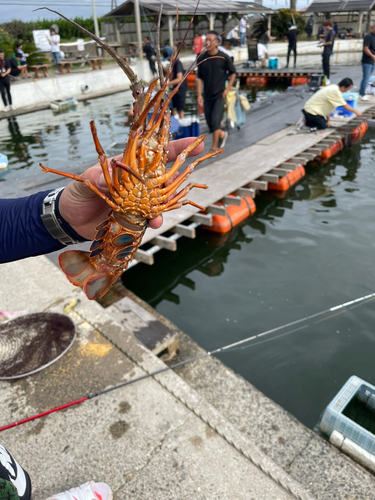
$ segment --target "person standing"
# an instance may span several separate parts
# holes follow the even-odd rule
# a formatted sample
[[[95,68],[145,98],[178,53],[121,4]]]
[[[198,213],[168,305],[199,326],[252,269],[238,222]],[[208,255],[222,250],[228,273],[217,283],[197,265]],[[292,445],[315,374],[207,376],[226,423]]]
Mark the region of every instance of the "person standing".
[[[180,86],[178,91],[172,98],[172,104],[173,108],[177,110],[180,119],[184,119],[184,111],[185,107],[186,93],[188,88],[186,78]],[[170,76],[169,84],[175,89],[178,84],[183,80],[184,74],[184,70],[181,62],[178,58],[174,62],[171,75]],[[172,56],[168,59],[171,60]]]
[[[246,44],[246,30],[248,26],[245,16],[242,16],[240,21],[239,23],[240,41],[241,46],[245,46]]]
[[[156,52],[151,42],[150,38],[147,35],[144,40],[143,51],[149,63],[150,69],[153,75],[157,74],[155,62],[156,58]]]
[[[332,26],[332,20],[328,19],[323,24],[326,31],[325,37],[323,43],[320,45],[324,47],[322,56],[323,68],[323,72],[327,79],[326,84],[330,83],[329,79],[330,75],[330,57],[333,51],[334,41],[335,37],[335,33]]]
[[[315,22],[313,14],[312,16],[311,14],[309,18],[307,21],[305,30],[307,35],[307,39],[310,40],[311,40],[313,29]]]
[[[50,37],[47,37],[47,39],[50,43],[51,47],[51,51],[52,59],[55,62],[56,66],[58,72],[61,73],[59,63],[61,63],[60,39],[60,37],[56,32],[56,31],[52,26],[50,29]]]
[[[10,66],[9,61],[5,60],[5,54],[3,49],[0,49],[0,91],[3,102],[5,107],[4,111],[7,112],[11,109],[15,109],[12,106],[12,99],[10,91],[10,80],[8,75],[10,74],[11,70]]]
[[[215,31],[209,31],[206,37],[206,51],[198,59],[199,66],[198,67],[197,90],[197,99],[199,107],[204,105],[204,111],[208,127],[213,134],[213,141],[211,150],[215,150],[219,147],[224,147],[228,136],[228,132],[221,130],[220,125],[224,110],[224,105],[226,96],[233,84],[236,76],[236,68],[228,55],[218,50],[219,41],[219,34]],[[224,86],[229,75],[229,81],[227,87]],[[204,85],[204,99],[202,96],[202,85]]]
[[[199,55],[201,52],[203,48],[203,40],[199,32],[197,32],[194,34],[193,45],[192,50],[195,55]]]
[[[298,31],[296,26],[292,25],[292,23],[291,22],[287,22],[287,26],[288,30],[285,35],[285,36],[288,40],[288,46],[287,59],[286,66],[288,69],[289,63],[290,54],[293,50],[294,56],[294,68],[296,68],[297,51],[296,48]]]
[[[359,94],[362,101],[368,101],[370,96],[366,96],[366,88],[369,81],[371,75],[374,69],[375,59],[375,26],[372,26],[370,32],[365,35],[363,45],[362,68],[363,75],[361,83],[360,88]]]

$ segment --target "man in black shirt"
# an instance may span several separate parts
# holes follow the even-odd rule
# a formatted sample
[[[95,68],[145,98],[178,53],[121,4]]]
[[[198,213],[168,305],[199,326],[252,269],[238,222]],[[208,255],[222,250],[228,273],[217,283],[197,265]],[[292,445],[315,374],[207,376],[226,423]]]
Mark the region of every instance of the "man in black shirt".
[[[236,76],[236,70],[233,63],[228,55],[217,49],[220,42],[218,33],[215,31],[209,31],[206,37],[206,46],[207,50],[199,56],[198,62],[204,61],[198,67],[197,90],[197,100],[199,106],[203,106],[208,127],[213,134],[212,150],[216,150],[219,147],[224,147],[228,133],[220,129],[220,124],[224,110],[225,97],[232,86]],[[204,99],[202,96],[202,82],[204,85]],[[227,87],[224,86],[229,75],[229,81]]]
[[[363,76],[360,87],[360,97],[362,101],[368,101],[369,97],[365,95],[367,85],[374,68],[375,60],[375,26],[372,26],[370,33],[366,34],[364,38],[363,47],[362,68],[363,72]]]
[[[288,22],[287,25],[288,30],[285,36],[288,40],[288,45],[287,60],[286,67],[290,66],[289,65],[289,62],[290,54],[293,50],[294,53],[294,68],[296,67],[296,63],[297,53],[296,48],[297,38],[298,32],[296,26],[293,26],[291,22]]]
[[[12,99],[10,91],[10,84],[9,75],[11,71],[11,68],[8,60],[5,60],[4,50],[0,48],[0,91],[3,102],[5,107],[4,111],[7,112],[12,108]]]
[[[173,96],[172,101],[173,108],[176,109],[181,119],[184,118],[184,113],[185,103],[187,88],[187,83],[186,78],[181,85],[177,93]],[[180,83],[183,78],[184,74],[184,70],[182,64],[178,58],[174,63],[170,77],[169,84],[175,88]],[[172,56],[168,59],[171,60]]]
[[[324,47],[322,59],[323,59],[323,72],[328,80],[330,76],[330,65],[329,60],[333,50],[334,41],[335,37],[335,33],[333,29],[332,20],[328,19],[323,23],[326,33],[324,42],[320,45]],[[329,79],[328,82],[329,84]]]
[[[19,76],[21,73],[22,77],[27,69],[27,68],[26,64],[22,65],[21,62],[22,57],[23,59],[23,55],[22,53],[17,51],[9,60],[9,64],[11,68],[11,70],[10,74],[15,77]]]
[[[156,58],[156,53],[154,48],[149,37],[147,36],[146,35],[145,40],[143,47],[143,51],[146,57],[149,62],[150,69],[153,75],[157,73],[155,64]]]

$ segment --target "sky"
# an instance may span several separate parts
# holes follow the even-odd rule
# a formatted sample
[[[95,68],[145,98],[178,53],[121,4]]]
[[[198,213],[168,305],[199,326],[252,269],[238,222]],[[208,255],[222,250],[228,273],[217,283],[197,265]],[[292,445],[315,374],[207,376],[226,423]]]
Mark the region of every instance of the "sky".
[[[0,0],[0,22],[7,22],[16,19],[24,21],[30,21],[39,19],[57,19],[57,16],[46,11],[33,12],[34,9],[45,6],[58,11],[70,18],[77,17],[92,17],[92,0],[41,0],[37,1],[33,0]],[[99,17],[111,11],[111,0],[95,0],[96,10],[97,16]],[[274,9],[289,7],[289,0],[263,0],[263,5]],[[297,0],[297,10],[301,9],[308,6],[312,0]],[[121,5],[122,1],[117,0],[117,5]]]

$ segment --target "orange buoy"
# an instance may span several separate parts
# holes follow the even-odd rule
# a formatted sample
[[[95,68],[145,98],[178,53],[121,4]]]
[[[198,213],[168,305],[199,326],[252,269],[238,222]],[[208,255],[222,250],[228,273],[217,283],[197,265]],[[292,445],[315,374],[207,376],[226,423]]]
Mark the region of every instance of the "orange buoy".
[[[291,81],[291,86],[296,86],[303,85],[309,82],[310,80],[309,78],[305,77],[293,77]]]
[[[362,122],[360,125],[351,130],[350,134],[351,142],[359,142],[368,129],[368,123],[366,122]]]
[[[336,154],[341,150],[343,149],[343,142],[341,139],[331,146],[329,146],[326,150],[322,151],[320,155],[315,158],[319,161],[326,160],[327,160]]]
[[[191,73],[186,77],[187,83],[189,88],[195,88],[196,84],[196,79],[197,75],[195,73]]]
[[[268,82],[268,78],[264,76],[258,75],[254,76],[248,76],[246,79],[246,85],[248,86],[252,85],[257,86],[263,86],[267,84]]]
[[[253,199],[249,197],[244,197],[241,201],[241,206],[229,205],[226,209],[228,215],[214,215],[212,218],[212,226],[201,226],[205,229],[218,233],[227,233],[234,227],[242,221],[254,213],[255,213],[256,209],[255,203]]]
[[[270,190],[283,191],[287,190],[295,184],[302,178],[305,176],[305,168],[301,165],[296,168],[296,169],[292,171],[287,173],[287,175],[281,178],[278,183],[268,183],[268,189]]]

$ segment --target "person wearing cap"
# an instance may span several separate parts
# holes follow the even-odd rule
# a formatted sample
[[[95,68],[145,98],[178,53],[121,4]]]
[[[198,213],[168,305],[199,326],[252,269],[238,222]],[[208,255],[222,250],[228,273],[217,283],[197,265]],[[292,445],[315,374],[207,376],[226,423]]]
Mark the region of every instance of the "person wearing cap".
[[[51,48],[51,52],[52,60],[55,62],[57,70],[60,74],[62,72],[60,68],[59,63],[61,63],[60,39],[60,37],[56,32],[55,28],[51,27],[50,30],[50,37],[46,37],[49,42],[50,42]]]
[[[297,51],[296,44],[297,46],[297,38],[298,32],[297,27],[290,22],[286,22],[288,23],[286,25],[288,29],[285,35],[288,41],[288,47],[287,58],[286,67],[290,66],[289,65],[289,60],[291,52],[293,51],[294,55],[294,68],[296,67]]]
[[[27,65],[25,64],[22,65],[21,61],[23,57],[22,53],[18,51],[16,51],[14,55],[9,59],[9,64],[11,69],[10,74],[15,77],[19,76],[20,74],[22,78],[30,77],[29,76],[27,70]]]

